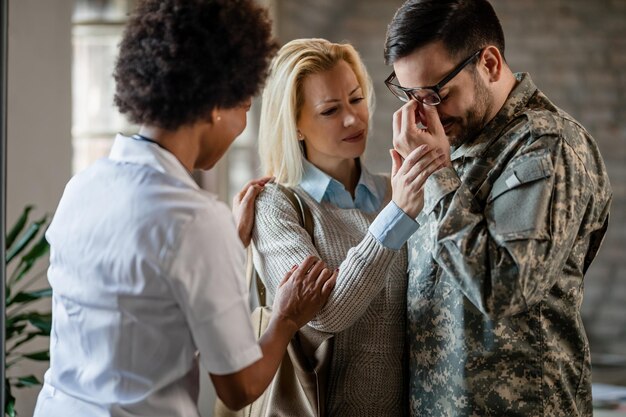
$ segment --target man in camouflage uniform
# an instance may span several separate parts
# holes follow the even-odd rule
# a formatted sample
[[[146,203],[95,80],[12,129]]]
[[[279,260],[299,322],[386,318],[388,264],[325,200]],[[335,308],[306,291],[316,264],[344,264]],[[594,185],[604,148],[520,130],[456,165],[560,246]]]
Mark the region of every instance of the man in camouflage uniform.
[[[606,170],[595,141],[577,121],[551,103],[526,74],[513,74],[504,60],[504,37],[496,14],[486,0],[410,0],[399,9],[388,28],[384,58],[395,70],[386,82],[393,93],[407,103],[394,115],[394,147],[404,157],[421,144],[442,150],[451,159],[428,179],[424,191],[424,209],[417,219],[418,230],[409,240],[408,331],[410,358],[410,408],[412,416],[534,416],[567,417],[592,415],[589,347],[580,314],[583,291],[583,277],[596,254],[607,227],[611,192]]]

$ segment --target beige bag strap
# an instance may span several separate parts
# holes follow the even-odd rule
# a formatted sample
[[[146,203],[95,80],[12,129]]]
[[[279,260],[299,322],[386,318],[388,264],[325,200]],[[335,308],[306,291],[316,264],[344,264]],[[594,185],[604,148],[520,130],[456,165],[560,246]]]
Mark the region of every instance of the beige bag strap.
[[[308,206],[302,197],[301,197],[291,188],[286,187],[280,184],[277,184],[278,187],[285,195],[287,197],[299,216],[300,223],[307,232],[311,238],[314,244],[314,230],[313,219],[312,214]]]
[[[314,228],[313,217],[310,209],[302,197],[301,197],[292,189],[276,183],[277,187],[284,193],[298,214],[300,223],[307,232],[314,243]],[[266,306],[266,289],[259,275],[257,274],[253,263],[251,245],[248,248],[248,252],[246,270],[247,287],[251,290],[253,281],[255,282],[257,291],[258,299],[261,306]]]
[[[259,302],[261,306],[266,306],[266,291],[265,287],[256,271],[254,266],[253,259],[252,244],[250,244],[247,249],[246,270],[246,284],[249,291],[253,290],[252,289],[252,283],[255,282],[257,291],[257,295]]]

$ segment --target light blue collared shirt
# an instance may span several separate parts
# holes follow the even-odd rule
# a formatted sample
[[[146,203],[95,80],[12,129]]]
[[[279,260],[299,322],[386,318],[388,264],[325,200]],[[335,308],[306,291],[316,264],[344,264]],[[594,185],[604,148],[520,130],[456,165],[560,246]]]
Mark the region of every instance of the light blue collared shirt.
[[[380,210],[387,192],[388,181],[383,175],[372,175],[361,163],[361,174],[355,190],[354,200],[342,184],[306,160],[302,160],[304,170],[302,179],[299,185],[318,203],[327,202],[343,209],[358,209],[367,213],[375,213]],[[388,205],[380,212],[369,228],[370,233],[384,246],[393,250],[399,250],[408,239],[418,228],[418,224],[398,207],[394,202],[390,201]]]

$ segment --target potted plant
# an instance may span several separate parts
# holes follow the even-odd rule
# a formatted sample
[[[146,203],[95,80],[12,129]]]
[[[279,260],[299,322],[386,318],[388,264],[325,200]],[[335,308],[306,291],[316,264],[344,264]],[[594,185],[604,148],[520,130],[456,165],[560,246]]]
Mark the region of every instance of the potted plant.
[[[12,394],[12,389],[42,385],[35,375],[22,375],[15,371],[14,366],[24,360],[43,361],[49,361],[49,349],[38,351],[27,351],[26,343],[36,338],[43,337],[49,337],[51,328],[51,311],[40,312],[35,309],[34,302],[38,300],[51,297],[52,291],[48,286],[43,288],[31,289],[37,283],[46,270],[34,272],[33,267],[42,259],[46,257],[49,251],[49,245],[45,238],[44,234],[47,224],[47,216],[32,222],[28,219],[33,206],[27,206],[6,237],[6,268],[7,274],[6,287],[6,367],[7,375],[5,379],[6,395],[5,416],[16,416],[15,398]]]

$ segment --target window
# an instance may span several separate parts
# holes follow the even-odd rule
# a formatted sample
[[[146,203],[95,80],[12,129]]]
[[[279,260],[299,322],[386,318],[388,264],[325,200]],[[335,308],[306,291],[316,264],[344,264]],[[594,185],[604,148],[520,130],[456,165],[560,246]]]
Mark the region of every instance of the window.
[[[123,116],[119,114],[113,104],[114,82],[112,75],[118,44],[131,0],[76,0],[73,18],[72,40],[73,48],[72,81],[72,94],[73,102],[72,119],[73,173],[77,173],[101,157],[108,155],[116,132],[128,131],[132,128]]]
[[[138,131],[138,126],[133,126],[117,110],[113,103],[115,84],[112,76],[119,43],[127,16],[135,4],[135,0],[76,0],[73,16],[73,66],[72,83],[73,109],[72,132],[73,154],[73,173],[79,172],[100,158],[108,155],[115,136],[119,131],[128,134]],[[252,108],[248,116],[248,127],[234,143],[229,152],[211,171],[194,173],[196,180],[202,188],[217,193],[222,200],[230,202],[245,182],[258,175],[258,159],[256,151],[256,135],[258,128],[258,102]]]

